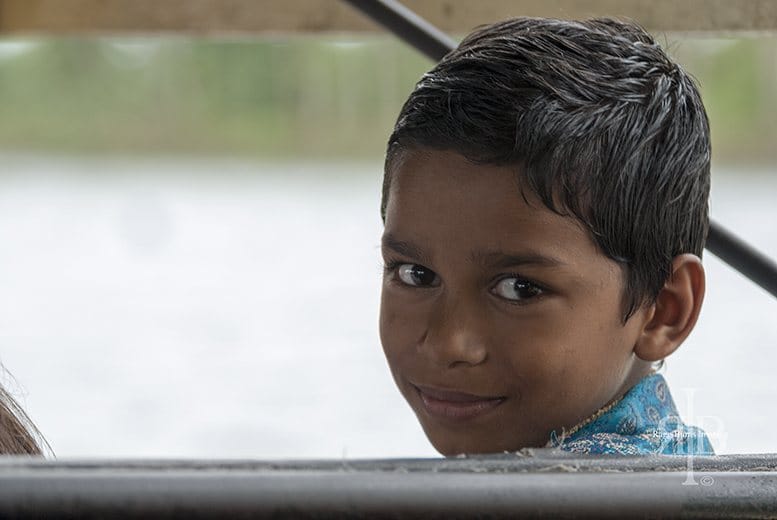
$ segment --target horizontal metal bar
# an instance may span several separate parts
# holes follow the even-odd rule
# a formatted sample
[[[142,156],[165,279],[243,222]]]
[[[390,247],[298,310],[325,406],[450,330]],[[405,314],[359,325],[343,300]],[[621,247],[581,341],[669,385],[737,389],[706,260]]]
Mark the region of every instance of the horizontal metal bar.
[[[416,15],[400,5],[396,0],[344,0],[418,50],[436,62],[456,46],[453,42],[443,40],[440,36],[441,32]],[[777,264],[769,259],[725,229],[715,221],[711,221],[707,244],[706,248],[725,262],[777,298]]]
[[[528,457],[512,455],[464,459],[350,461],[342,460],[297,462],[263,461],[49,461],[17,458],[0,460],[0,517],[36,516],[137,518],[151,515],[169,518],[268,516],[278,517],[401,516],[432,518],[533,516],[620,517],[627,515],[703,518],[771,517],[777,514],[777,455],[710,457],[587,457],[546,454]]]

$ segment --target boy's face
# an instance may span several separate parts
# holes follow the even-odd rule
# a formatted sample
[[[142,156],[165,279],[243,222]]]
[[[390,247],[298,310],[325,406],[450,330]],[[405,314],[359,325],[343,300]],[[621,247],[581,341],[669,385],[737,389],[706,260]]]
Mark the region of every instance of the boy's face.
[[[386,215],[382,250],[387,267],[383,282],[380,324],[381,341],[394,378],[435,448],[443,454],[500,452],[547,444],[551,430],[574,426],[630,387],[646,367],[632,352],[650,313],[646,306],[622,324],[622,271],[617,264],[602,254],[578,221],[553,213],[527,191],[528,205],[520,192],[515,168],[473,164],[454,152],[425,151],[408,153],[393,173]]]

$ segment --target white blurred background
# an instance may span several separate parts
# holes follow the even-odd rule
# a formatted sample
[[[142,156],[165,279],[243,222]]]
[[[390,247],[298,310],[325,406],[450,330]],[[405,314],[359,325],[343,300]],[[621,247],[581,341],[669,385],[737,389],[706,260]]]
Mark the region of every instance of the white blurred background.
[[[178,42],[166,45],[47,42],[42,56],[30,42],[0,42],[0,96],[8,102],[0,128],[0,361],[8,371],[1,382],[19,399],[59,457],[243,457],[270,458],[435,456],[414,418],[392,383],[378,342],[377,319],[381,271],[379,201],[383,142],[404,95],[428,64],[389,41],[344,45],[339,43],[257,44],[290,80],[309,85],[292,97],[271,79],[268,97],[281,103],[261,117],[252,112],[261,101],[240,74],[252,51],[249,44],[208,44],[204,50]],[[770,411],[777,387],[771,368],[777,363],[777,300],[707,254],[708,294],[700,322],[690,340],[669,360],[665,371],[679,408],[688,421],[707,428],[719,453],[774,452],[777,418]],[[731,114],[713,173],[712,217],[777,259],[777,171],[770,122],[735,124],[753,97],[709,91],[714,131]],[[763,60],[775,54],[769,41],[689,43],[684,47],[702,80],[715,84],[718,60]],[[400,77],[391,87],[359,84],[370,52],[393,56],[381,66]],[[193,64],[180,84],[153,67],[153,57],[173,50],[177,65],[186,57]],[[777,81],[776,59],[769,76],[751,81]],[[11,78],[27,78],[31,86],[13,86]],[[355,109],[348,100],[356,95],[366,106]]]

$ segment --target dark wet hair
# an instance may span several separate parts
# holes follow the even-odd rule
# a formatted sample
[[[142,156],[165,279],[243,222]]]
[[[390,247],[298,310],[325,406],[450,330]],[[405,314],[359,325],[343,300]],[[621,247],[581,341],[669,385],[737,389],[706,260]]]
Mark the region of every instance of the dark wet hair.
[[[519,17],[477,29],[420,80],[402,109],[388,144],[381,211],[384,219],[392,173],[404,153],[415,149],[452,150],[479,164],[516,165],[522,188],[534,192],[549,209],[581,220],[602,252],[625,267],[623,315],[624,322],[642,305],[653,301],[670,275],[672,258],[683,253],[702,254],[707,233],[710,156],[709,124],[694,80],[667,56],[651,36],[636,24],[608,19],[594,19],[580,22]]]

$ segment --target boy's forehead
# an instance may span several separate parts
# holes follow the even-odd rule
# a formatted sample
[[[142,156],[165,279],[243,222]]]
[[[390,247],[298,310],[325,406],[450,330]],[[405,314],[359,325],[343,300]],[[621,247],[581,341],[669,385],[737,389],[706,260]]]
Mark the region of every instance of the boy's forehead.
[[[411,218],[417,213],[423,216],[425,222],[449,222],[453,219],[462,220],[471,225],[485,224],[487,220],[498,219],[503,225],[501,229],[507,233],[514,232],[525,223],[548,226],[558,225],[583,231],[583,226],[574,218],[561,215],[547,207],[532,190],[524,186],[521,165],[495,165],[474,163],[456,152],[446,151],[424,150],[410,153],[397,166],[392,173],[387,203],[387,218],[392,216],[396,219]]]
[[[538,251],[549,257],[560,258],[581,253],[600,254],[597,247],[582,224],[575,218],[560,215],[546,207],[531,191],[521,188],[519,167],[476,164],[454,152],[442,151],[424,151],[411,153],[401,161],[393,172],[387,203],[386,222],[386,234],[394,239],[419,245],[437,243],[452,248],[467,248],[476,256],[498,251]]]
[[[458,202],[463,210],[464,205],[474,208],[476,202],[484,203],[490,200],[491,205],[511,201],[507,197],[496,200],[494,193],[522,197],[522,190],[520,184],[520,168],[516,166],[498,166],[474,163],[458,153],[450,151],[420,150],[408,152],[392,171],[388,203],[401,199],[404,210],[408,210],[413,202],[419,202],[419,208],[431,214],[436,209],[447,209]],[[543,205],[530,197],[524,203]]]

